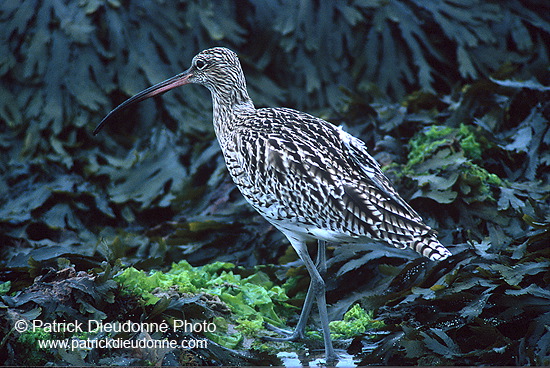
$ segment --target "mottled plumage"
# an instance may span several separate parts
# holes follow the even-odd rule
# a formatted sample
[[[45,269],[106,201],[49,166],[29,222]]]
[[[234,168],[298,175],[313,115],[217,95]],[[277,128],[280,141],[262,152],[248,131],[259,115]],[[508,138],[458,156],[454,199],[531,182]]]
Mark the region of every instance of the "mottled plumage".
[[[377,163],[367,152],[363,142],[327,122],[304,113],[284,108],[266,108],[236,116],[233,120],[233,127],[222,147],[231,176],[245,197],[257,211],[286,235],[306,240],[320,239],[331,242],[351,243],[380,240],[400,248],[410,247],[427,257],[437,260],[449,254],[435,238],[435,233],[423,223],[419,216],[396,192],[380,170]]]
[[[433,260],[443,260],[451,254],[437,239],[434,231],[423,223],[419,215],[399,196],[374,159],[369,155],[363,142],[330,123],[305,113],[286,108],[255,108],[247,92],[244,74],[236,53],[224,48],[214,48],[203,51],[193,58],[192,66],[186,71],[166,81],[149,88],[126,101],[110,113],[93,132],[97,133],[112,114],[134,103],[187,83],[200,83],[211,91],[213,102],[214,128],[231,176],[245,198],[255,209],[286,236],[304,262],[312,279],[296,331],[285,339],[303,338],[305,325],[315,297],[320,311],[327,358],[336,359],[328,329],[328,317],[326,311],[324,282],[320,274],[325,271],[324,258],[324,242],[343,244],[362,243],[376,241],[400,248],[410,248]],[[319,240],[319,253],[316,266],[308,254],[305,241]]]

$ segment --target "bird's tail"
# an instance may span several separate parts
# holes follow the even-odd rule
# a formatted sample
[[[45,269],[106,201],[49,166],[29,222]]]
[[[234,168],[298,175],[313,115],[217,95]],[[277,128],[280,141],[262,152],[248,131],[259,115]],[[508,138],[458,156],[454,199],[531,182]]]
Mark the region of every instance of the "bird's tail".
[[[422,255],[434,261],[440,261],[445,259],[450,256],[451,256],[451,252],[440,243],[434,235],[430,235],[415,239],[411,242],[410,247],[417,252]]]

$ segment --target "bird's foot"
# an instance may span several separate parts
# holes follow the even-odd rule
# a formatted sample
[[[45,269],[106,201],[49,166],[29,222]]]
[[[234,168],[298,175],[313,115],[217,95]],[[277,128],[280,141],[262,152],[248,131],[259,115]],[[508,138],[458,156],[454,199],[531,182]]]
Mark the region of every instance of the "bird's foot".
[[[326,365],[329,366],[336,366],[336,365],[340,359],[340,357],[334,352],[331,354],[326,353]]]
[[[276,342],[285,341],[295,341],[299,340],[304,339],[304,335],[303,331],[298,331],[298,329],[291,331],[279,328],[268,323],[264,323],[265,327],[269,330],[282,335],[281,337],[277,337],[265,336],[261,338],[268,341],[278,341]]]
[[[279,328],[268,323],[264,323],[264,326],[269,330],[282,335],[281,337],[263,336],[262,339],[268,341],[282,342],[287,341],[295,341],[304,340],[305,336],[304,332],[297,329],[291,331],[284,329]],[[326,358],[326,362],[327,366],[335,366],[340,359],[338,355],[334,350],[331,343],[327,350],[325,346]]]

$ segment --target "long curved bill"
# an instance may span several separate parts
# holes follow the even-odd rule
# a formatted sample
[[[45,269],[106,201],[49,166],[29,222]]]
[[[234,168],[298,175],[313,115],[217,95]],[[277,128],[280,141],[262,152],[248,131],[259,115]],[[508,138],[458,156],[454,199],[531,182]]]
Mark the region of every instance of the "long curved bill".
[[[106,115],[93,131],[93,135],[97,135],[106,123],[113,118],[116,114],[132,105],[149,98],[166,92],[174,88],[190,83],[189,79],[192,75],[189,69],[175,76],[148,88],[138,93],[122,103]]]

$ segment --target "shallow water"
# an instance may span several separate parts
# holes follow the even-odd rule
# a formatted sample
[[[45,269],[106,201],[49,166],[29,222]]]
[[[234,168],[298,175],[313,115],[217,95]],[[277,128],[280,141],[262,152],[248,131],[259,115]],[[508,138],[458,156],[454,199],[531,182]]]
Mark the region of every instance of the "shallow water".
[[[327,367],[324,355],[324,350],[317,352],[309,352],[309,354],[299,355],[295,352],[282,352],[277,354],[277,357],[281,359],[284,367]],[[345,352],[346,351],[335,349],[339,357],[339,360],[335,367],[356,367],[359,360],[355,361],[353,356]]]

